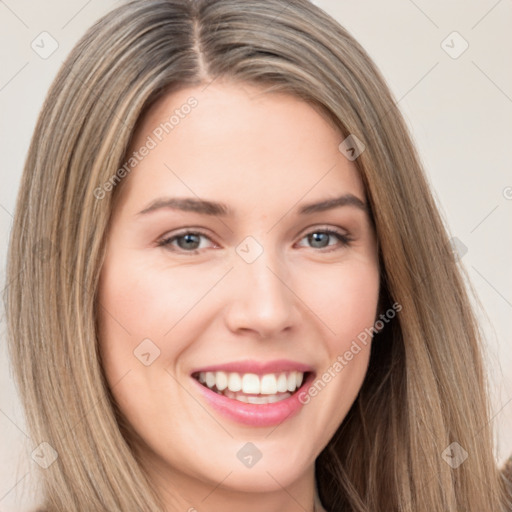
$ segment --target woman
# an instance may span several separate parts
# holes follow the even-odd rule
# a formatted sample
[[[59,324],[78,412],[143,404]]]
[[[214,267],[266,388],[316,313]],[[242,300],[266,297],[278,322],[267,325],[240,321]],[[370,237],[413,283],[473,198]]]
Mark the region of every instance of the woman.
[[[116,9],[95,24],[74,48],[53,84],[35,130],[22,181],[10,247],[8,305],[11,355],[32,436],[42,461],[46,511],[120,510],[277,511],[503,511],[510,507],[505,481],[495,464],[479,336],[460,273],[405,124],[378,70],[355,40],[331,18],[307,1],[136,0]]]

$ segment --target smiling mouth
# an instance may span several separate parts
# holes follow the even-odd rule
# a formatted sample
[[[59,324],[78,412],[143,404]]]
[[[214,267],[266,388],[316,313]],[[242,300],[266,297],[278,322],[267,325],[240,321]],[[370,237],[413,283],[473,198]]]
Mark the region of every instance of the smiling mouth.
[[[198,372],[191,375],[205,387],[216,393],[241,402],[253,404],[266,404],[278,402],[288,398],[296,393],[311,372],[289,371],[259,375],[252,373],[246,373],[214,371]]]

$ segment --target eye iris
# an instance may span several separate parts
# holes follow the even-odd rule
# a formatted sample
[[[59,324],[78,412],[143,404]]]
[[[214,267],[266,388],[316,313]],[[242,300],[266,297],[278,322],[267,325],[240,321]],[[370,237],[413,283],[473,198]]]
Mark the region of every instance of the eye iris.
[[[317,232],[310,235],[309,234],[309,239],[313,246],[316,247],[324,247],[328,244],[322,244],[322,236],[324,240],[324,241],[328,242],[329,237],[328,233]],[[314,245],[318,242],[320,242],[320,245]]]
[[[177,240],[179,246],[183,249],[197,249],[200,243],[200,239],[199,235],[195,234],[187,234],[180,236]],[[184,239],[187,243],[191,241],[192,245],[193,246],[181,243],[179,243]]]

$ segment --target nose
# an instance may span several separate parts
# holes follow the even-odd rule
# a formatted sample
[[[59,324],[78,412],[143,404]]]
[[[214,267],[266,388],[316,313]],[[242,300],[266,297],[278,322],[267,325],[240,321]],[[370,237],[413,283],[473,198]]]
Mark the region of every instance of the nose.
[[[289,268],[269,250],[265,250],[258,258],[250,263],[235,254],[235,267],[231,273],[230,282],[233,287],[229,296],[229,304],[225,318],[228,328],[233,332],[253,332],[262,338],[276,338],[291,330],[300,317],[298,307],[298,299],[293,290]]]

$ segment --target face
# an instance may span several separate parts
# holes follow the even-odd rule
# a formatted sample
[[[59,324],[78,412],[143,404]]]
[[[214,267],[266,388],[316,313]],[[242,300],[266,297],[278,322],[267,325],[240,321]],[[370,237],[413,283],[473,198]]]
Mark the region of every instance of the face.
[[[379,273],[376,240],[366,205],[365,191],[354,164],[337,149],[343,137],[315,108],[289,95],[265,92],[253,86],[216,81],[208,87],[187,88],[160,99],[142,121],[131,147],[140,157],[123,183],[108,232],[107,249],[98,289],[101,352],[105,373],[117,404],[136,434],[137,451],[160,487],[179,484],[180,494],[190,501],[201,486],[206,496],[223,479],[222,492],[259,492],[298,489],[314,476],[314,461],[338,428],[356,397],[367,370],[371,341],[354,350],[354,340],[375,323],[379,290]]]

